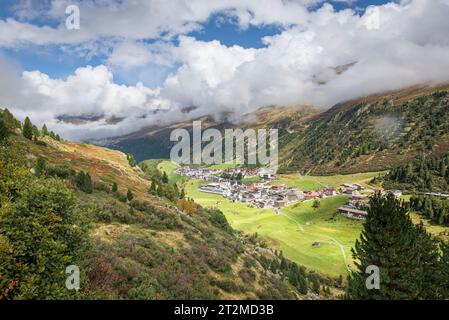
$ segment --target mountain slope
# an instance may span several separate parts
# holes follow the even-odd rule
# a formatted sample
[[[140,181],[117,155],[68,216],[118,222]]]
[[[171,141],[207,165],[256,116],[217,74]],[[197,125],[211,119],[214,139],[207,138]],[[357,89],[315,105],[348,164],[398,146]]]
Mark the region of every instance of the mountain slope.
[[[87,224],[82,224],[88,229],[86,250],[77,259],[65,262],[79,265],[82,274],[81,289],[77,294],[65,296],[64,282],[53,283],[42,275],[53,289],[49,289],[47,299],[76,297],[86,299],[112,298],[129,299],[289,299],[319,297],[313,293],[324,294],[321,290],[322,286],[338,286],[335,280],[325,278],[296,265],[270,249],[257,236],[247,236],[232,230],[221,212],[192,205],[188,212],[163,196],[152,196],[147,192],[152,178],[138,167],[131,167],[123,153],[96,146],[55,140],[45,136],[32,141],[25,138],[18,132],[1,142],[2,160],[14,167],[0,168],[0,199],[9,194],[16,194],[8,200],[8,206],[0,206],[0,218],[8,219],[7,209],[23,205],[21,188],[47,183],[56,195],[62,190],[73,195],[76,200],[75,206]],[[16,284],[27,284],[35,259],[19,256],[12,261],[3,263],[0,267],[0,275],[16,285],[12,291],[5,291],[11,299],[22,297],[33,299],[43,298],[39,292],[24,292],[24,287]],[[7,261],[4,250],[18,251],[20,243],[16,242],[15,234],[4,230],[0,222],[0,259]],[[80,170],[87,172],[92,177],[93,188],[86,193],[76,185]],[[8,189],[15,184],[17,170],[29,181],[25,186]],[[16,273],[18,262],[30,266],[24,274]],[[38,204],[36,217],[49,215],[46,209]],[[132,190],[133,199],[127,201],[124,195],[128,189]],[[32,255],[39,246],[38,242],[30,248]],[[118,191],[110,191],[113,183],[118,184]],[[61,204],[54,204],[57,217]],[[51,256],[54,252],[44,250],[42,254]],[[56,269],[57,273],[64,276],[64,270]]]
[[[417,86],[401,90],[364,97],[338,104],[323,113],[311,107],[278,107],[274,106],[263,108],[254,113],[246,115],[240,119],[240,123],[217,122],[207,117],[196,120],[202,120],[204,129],[213,127],[222,131],[226,128],[279,128],[279,149],[281,171],[323,174],[380,171],[392,168],[423,154],[442,155],[449,151],[449,98],[448,94],[449,84],[436,87],[426,86]],[[139,161],[146,159],[169,158],[170,148],[174,145],[169,140],[170,132],[176,128],[185,128],[191,131],[192,121],[187,121],[164,128],[148,128],[131,135],[119,138],[107,146],[134,154]]]
[[[281,136],[282,167],[290,171],[312,172],[324,174],[329,173],[347,173],[385,170],[411,159],[422,153],[442,154],[449,150],[449,96],[447,92],[448,85],[439,88],[423,87],[417,87],[381,95],[376,95],[340,104],[304,123],[298,125],[292,122],[288,133]]]

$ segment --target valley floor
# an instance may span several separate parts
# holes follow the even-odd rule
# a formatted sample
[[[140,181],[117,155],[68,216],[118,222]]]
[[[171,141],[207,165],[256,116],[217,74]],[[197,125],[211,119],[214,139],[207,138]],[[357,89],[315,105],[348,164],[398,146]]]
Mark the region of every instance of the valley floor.
[[[250,234],[256,233],[269,240],[274,246],[283,251],[285,256],[301,265],[313,270],[332,276],[346,275],[348,267],[352,265],[352,260],[350,250],[362,228],[362,222],[349,220],[341,216],[337,213],[339,207],[347,202],[347,196],[330,197],[322,200],[320,208],[314,209],[311,201],[298,203],[282,210],[280,215],[271,209],[263,209],[253,208],[243,203],[234,203],[218,195],[202,193],[198,189],[201,181],[187,181],[186,188],[186,195],[205,207],[216,207],[223,211],[232,227]]]

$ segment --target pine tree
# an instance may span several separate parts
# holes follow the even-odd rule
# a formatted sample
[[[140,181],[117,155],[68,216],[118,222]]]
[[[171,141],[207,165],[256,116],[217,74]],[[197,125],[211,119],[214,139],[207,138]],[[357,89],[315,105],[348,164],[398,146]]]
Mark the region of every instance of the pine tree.
[[[9,134],[9,130],[6,125],[3,119],[0,119],[0,141],[4,140]]]
[[[441,252],[441,256],[439,269],[441,270],[441,274],[440,275],[441,279],[440,286],[442,295],[447,299],[449,298],[449,244],[441,242],[440,244]]]
[[[80,171],[77,175],[75,179],[76,186],[81,190],[83,191],[84,184],[85,178],[85,173],[82,171]]]
[[[30,117],[26,117],[23,127],[23,136],[28,139],[31,140],[32,140],[33,136],[33,126],[29,118]]]
[[[34,140],[37,141],[37,137],[40,135],[39,130],[36,125],[34,125],[32,126],[33,136]]]
[[[93,185],[92,180],[89,173],[86,173],[84,177],[84,189],[83,191],[87,193],[92,193],[93,191]]]
[[[93,191],[93,186],[91,178],[89,174],[90,173],[85,173],[82,171],[80,171],[76,177],[75,181],[78,188],[82,191],[86,193],[92,193]]]
[[[44,174],[46,170],[47,164],[45,158],[44,158],[40,156],[37,159],[37,161],[35,169],[35,173],[38,177]]]
[[[427,291],[434,285],[430,276],[424,269],[435,264],[435,255],[431,253],[423,253],[424,250],[434,250],[434,247],[422,229],[415,227],[408,214],[406,206],[390,194],[385,197],[377,193],[371,200],[366,221],[360,239],[356,241],[353,255],[356,262],[357,270],[348,277],[348,288],[346,296],[349,299],[419,299],[428,295]],[[366,286],[367,275],[366,270],[368,266],[377,266],[380,271],[380,289],[368,290]]]
[[[156,193],[159,197],[163,197],[164,195],[164,191],[162,187],[162,185],[158,185],[157,187],[157,191]]]
[[[116,182],[115,181],[112,185],[111,191],[114,193],[118,191],[118,186]]]
[[[44,124],[41,131],[42,131],[42,135],[44,136],[48,136],[49,132],[48,133],[48,129],[46,125],[47,124]]]
[[[183,188],[180,193],[180,194],[179,198],[182,199],[186,198],[185,197],[185,189]]]
[[[415,233],[416,245],[420,256],[421,276],[414,281],[420,281],[421,290],[419,295],[419,299],[430,300],[440,299],[444,297],[444,292],[442,292],[441,284],[441,280],[443,276],[443,272],[441,268],[440,259],[440,253],[438,241],[435,240],[426,230],[422,223],[415,227]]]
[[[164,183],[168,183],[169,180],[166,172],[164,170],[162,177],[162,182]]]
[[[127,200],[130,202],[133,200],[134,196],[131,189],[129,188],[128,187],[127,196]]]
[[[157,193],[156,183],[154,179],[153,181],[152,179],[150,189],[149,188],[149,193],[152,195],[156,195]]]
[[[19,127],[19,123],[14,117],[10,111],[6,108],[2,113],[2,118],[5,124],[9,131],[13,131],[15,129]]]

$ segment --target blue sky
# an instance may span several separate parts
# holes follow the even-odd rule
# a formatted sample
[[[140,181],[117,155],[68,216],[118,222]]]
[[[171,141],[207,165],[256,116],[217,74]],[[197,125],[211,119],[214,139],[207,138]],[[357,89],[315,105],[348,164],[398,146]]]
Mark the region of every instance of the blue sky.
[[[68,139],[102,138],[127,134],[151,125],[186,120],[182,108],[193,106],[197,107],[188,117],[232,115],[236,121],[249,112],[272,105],[286,106],[309,105],[324,108],[358,97],[424,83],[449,81],[449,0],[419,0],[397,1],[389,6],[380,6],[388,0],[331,0],[333,7],[320,0],[183,0],[171,1],[149,0],[17,0],[0,0],[0,106],[6,106],[22,119],[29,115],[36,124],[46,125]],[[66,8],[76,2],[81,12],[80,30],[65,28]],[[59,120],[61,115],[82,116],[93,114],[103,116],[99,121],[83,124],[70,124]],[[117,123],[110,123],[110,118],[123,120]]]
[[[102,53],[90,56],[76,52],[65,51],[58,45],[39,46],[35,45],[27,45],[16,48],[0,48],[0,53],[12,60],[24,70],[39,70],[55,78],[65,78],[78,68],[87,65],[97,66],[105,62],[107,55]],[[261,38],[278,34],[284,29],[277,25],[250,26],[246,28],[239,27],[235,19],[225,18],[220,14],[214,14],[201,24],[202,29],[186,34],[202,41],[208,41],[217,40],[227,46],[237,45],[246,48],[261,48],[265,46]],[[143,81],[145,85],[153,87],[161,84],[167,75],[174,71],[174,68],[153,65],[148,67],[146,71],[152,71],[152,77],[141,76],[145,73],[134,70],[125,73],[116,72],[115,79],[119,84],[134,84],[138,81]],[[339,2],[331,2],[337,11],[348,8],[358,9],[373,5],[383,4],[392,1],[384,0],[358,0],[350,4]],[[3,0],[0,9],[0,19],[17,18],[13,11],[17,9],[17,0]],[[27,21],[35,25],[56,27],[59,22],[53,19],[43,18],[38,15]],[[39,9],[48,6],[49,1],[42,1],[38,5]],[[176,46],[177,42],[175,36],[172,41]],[[312,9],[316,9],[323,4]]]

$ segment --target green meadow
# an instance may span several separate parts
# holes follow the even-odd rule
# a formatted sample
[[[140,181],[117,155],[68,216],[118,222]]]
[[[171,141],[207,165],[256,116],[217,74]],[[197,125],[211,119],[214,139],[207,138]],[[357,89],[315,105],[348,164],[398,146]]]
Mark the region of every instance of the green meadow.
[[[300,174],[282,174],[277,177],[274,183],[279,184],[284,184],[287,186],[295,187],[304,190],[310,191],[319,189],[327,186],[332,187],[338,187],[345,183],[359,183],[365,186],[368,186],[369,181],[380,174],[384,174],[386,172],[369,172],[367,173],[361,173],[345,175],[319,176],[304,176]]]
[[[216,207],[223,211],[232,227],[250,234],[256,233],[266,239],[283,252],[286,257],[310,269],[332,276],[345,275],[347,271],[347,267],[352,265],[350,250],[359,234],[362,228],[362,222],[354,221],[344,218],[337,213],[338,208],[347,202],[347,196],[332,197],[321,200],[321,206],[317,209],[313,209],[311,201],[298,203],[282,210],[280,214],[276,214],[274,210],[253,208],[243,203],[234,203],[218,195],[203,193],[198,190],[201,181],[186,181],[186,194],[200,204],[207,207]],[[314,246],[313,243],[320,243],[320,246]]]
[[[175,183],[181,180],[186,179],[174,171],[178,168],[179,168],[179,165],[173,162],[169,161],[161,161],[157,166],[158,170],[161,172],[166,172],[167,175],[170,182]]]

